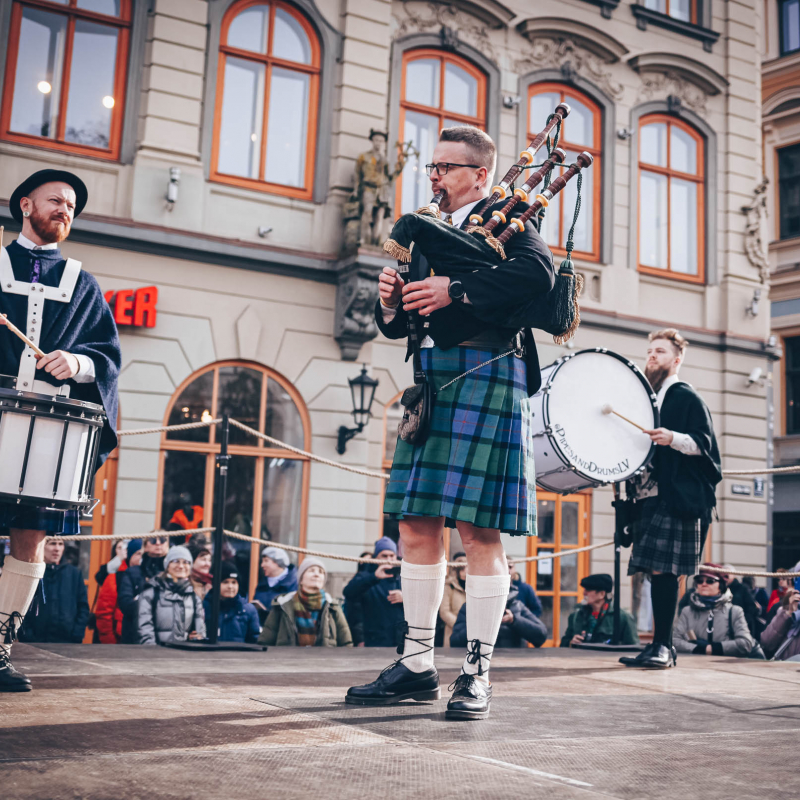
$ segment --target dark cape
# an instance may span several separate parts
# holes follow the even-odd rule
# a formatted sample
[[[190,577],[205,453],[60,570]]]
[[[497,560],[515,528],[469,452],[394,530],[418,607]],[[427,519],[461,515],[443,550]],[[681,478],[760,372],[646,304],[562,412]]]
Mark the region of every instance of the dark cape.
[[[518,307],[549,292],[553,288],[555,279],[552,254],[530,220],[523,231],[513,236],[505,245],[506,260],[501,260],[486,244],[482,246],[492,267],[451,275],[462,282],[469,303],[454,302],[426,317],[429,326],[425,331],[442,350],[447,350],[488,331],[498,331],[510,339],[519,329],[508,325],[509,316]],[[528,395],[536,394],[541,385],[540,365],[532,331],[527,328],[525,338]],[[384,324],[380,301],[376,306],[376,320],[380,330],[389,339],[406,338],[408,330],[408,316],[401,307],[392,320]],[[446,268],[430,265],[425,257],[418,255],[414,247],[410,267],[411,281],[418,281],[428,277],[432,266],[435,274],[447,274]],[[485,219],[505,205],[505,201],[493,205],[484,214]],[[506,226],[500,226],[494,233],[499,234]],[[468,216],[461,229],[469,225]]]
[[[699,394],[688,383],[678,382],[669,387],[662,403],[660,415],[660,425],[670,430],[690,435],[702,452],[698,455],[686,455],[668,446],[657,448],[654,459],[654,476],[658,485],[658,496],[667,503],[668,510],[676,517],[693,518],[710,516],[710,512],[716,505],[715,486],[722,481],[721,461],[710,412]]]
[[[36,369],[36,379],[57,386],[67,382],[70,386],[70,398],[102,405],[107,415],[107,421],[101,434],[98,467],[117,445],[116,426],[118,410],[118,380],[121,363],[120,342],[112,313],[95,278],[85,270],[81,270],[71,301],[67,304],[45,299],[39,345],[46,354],[59,349],[90,358],[94,364],[96,377],[93,383],[77,383],[73,380],[59,381],[43,370]],[[0,375],[18,376],[21,357],[25,346],[21,340],[4,328],[0,328]],[[58,287],[66,262],[58,249],[35,252],[41,264],[40,284]],[[7,314],[10,321],[21,330],[27,330],[27,296],[7,293],[0,290],[0,313]],[[33,253],[14,241],[6,248],[16,280],[30,282]]]

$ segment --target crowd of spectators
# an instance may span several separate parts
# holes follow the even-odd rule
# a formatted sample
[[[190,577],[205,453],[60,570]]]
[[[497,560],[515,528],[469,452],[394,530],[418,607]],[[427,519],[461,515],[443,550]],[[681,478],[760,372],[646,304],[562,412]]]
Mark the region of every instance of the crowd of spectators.
[[[22,642],[84,642],[88,626],[96,643],[167,644],[205,639],[213,600],[212,547],[203,534],[171,547],[167,535],[119,542],[111,559],[94,575],[99,587],[91,610],[82,571],[65,557],[65,543],[51,538],[45,545],[45,573],[39,590],[20,630]],[[343,590],[343,603],[326,591],[327,572],[323,561],[307,556],[298,568],[280,546],[264,547],[252,604],[245,599],[249,578],[237,563],[236,553],[223,550],[219,593],[219,641],[276,646],[396,646],[404,619],[398,548],[393,538],[383,537],[361,556],[374,558],[378,564],[361,564]],[[800,660],[800,594],[791,578],[781,578],[770,595],[751,578],[737,579],[730,565],[703,564],[679,603],[673,643],[679,653]],[[613,579],[604,573],[582,578],[583,602],[569,614],[560,647],[578,647],[609,643],[612,639],[615,602]],[[550,637],[537,594],[509,559],[511,582],[496,648],[541,647]],[[447,576],[440,612],[437,645],[466,647],[466,556],[457,552]],[[634,618],[620,608],[621,644],[639,644]]]

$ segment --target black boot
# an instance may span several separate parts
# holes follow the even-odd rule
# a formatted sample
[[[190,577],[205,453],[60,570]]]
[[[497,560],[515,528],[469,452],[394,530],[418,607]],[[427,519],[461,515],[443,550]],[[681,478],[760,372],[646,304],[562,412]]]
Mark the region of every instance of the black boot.
[[[0,692],[25,692],[33,689],[29,678],[14,668],[6,648],[0,647]],[[0,615],[6,619],[0,619],[0,642],[10,646],[17,638],[17,631],[23,620],[22,616],[18,612],[14,612],[10,615]]]
[[[677,652],[674,646],[669,647],[656,643],[650,643],[635,657],[621,657],[618,661],[628,667],[653,668],[668,668],[677,665]],[[671,662],[662,667],[661,663],[664,658],[664,654],[660,650],[668,651],[671,657]],[[655,658],[655,662],[651,663],[652,658]]]
[[[26,692],[32,690],[32,685],[30,679],[19,671],[15,669],[9,657],[4,649],[0,649],[0,692]]]
[[[477,680],[476,675],[462,673],[451,686],[454,690],[447,707],[445,719],[453,719],[466,720],[487,718],[489,714],[492,691],[491,683],[488,687],[482,682]]]
[[[418,701],[437,700],[441,697],[438,672],[434,666],[421,673],[414,673],[398,660],[383,671],[375,681],[364,685],[349,688],[345,700],[349,704],[377,706],[394,704],[407,699]]]
[[[634,657],[628,656],[619,657],[619,663],[623,664],[626,666],[640,666],[645,659],[648,658],[654,646],[652,642],[645,646],[643,650]]]

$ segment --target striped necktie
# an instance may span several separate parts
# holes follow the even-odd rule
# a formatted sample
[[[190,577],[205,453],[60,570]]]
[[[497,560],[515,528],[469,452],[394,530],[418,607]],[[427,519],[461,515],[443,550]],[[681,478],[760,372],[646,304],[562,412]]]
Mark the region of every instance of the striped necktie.
[[[447,215],[446,219],[445,217],[445,222],[450,225],[453,225],[453,220],[452,215]]]

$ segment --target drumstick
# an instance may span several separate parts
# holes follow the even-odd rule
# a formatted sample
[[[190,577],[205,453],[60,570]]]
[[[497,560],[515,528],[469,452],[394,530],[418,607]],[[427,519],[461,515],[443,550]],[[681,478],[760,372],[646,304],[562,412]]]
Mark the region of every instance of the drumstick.
[[[631,420],[613,409],[613,408],[610,404],[606,404],[602,406],[601,410],[603,414],[608,415],[613,413],[614,414],[643,432],[646,432],[646,429]]]
[[[5,320],[5,324],[9,331],[19,337],[23,341],[40,357],[44,357],[46,354],[16,327],[10,322],[5,314],[0,314],[0,316]]]

